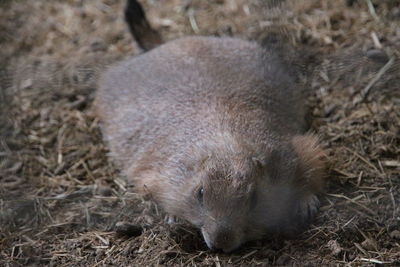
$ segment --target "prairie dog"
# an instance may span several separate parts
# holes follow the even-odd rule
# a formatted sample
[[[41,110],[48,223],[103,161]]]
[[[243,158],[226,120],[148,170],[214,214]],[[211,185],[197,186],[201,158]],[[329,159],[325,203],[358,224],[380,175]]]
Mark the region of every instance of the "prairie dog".
[[[109,145],[112,156],[139,192],[150,193],[156,202],[168,213],[186,220],[199,228],[208,247],[230,253],[246,241],[262,238],[270,234],[292,235],[303,229],[318,210],[317,194],[323,189],[323,164],[321,160],[322,151],[315,137],[306,133],[303,90],[294,77],[294,69],[273,52],[253,42],[232,38],[200,37],[186,37],[160,45],[142,45],[143,49],[149,51],[121,62],[108,69],[100,79],[95,108],[102,122],[103,134]],[[130,26],[135,39],[144,38],[139,31]],[[137,1],[128,1],[127,9],[131,8]],[[145,20],[144,12],[137,21]],[[141,40],[140,44],[146,44],[146,40]]]

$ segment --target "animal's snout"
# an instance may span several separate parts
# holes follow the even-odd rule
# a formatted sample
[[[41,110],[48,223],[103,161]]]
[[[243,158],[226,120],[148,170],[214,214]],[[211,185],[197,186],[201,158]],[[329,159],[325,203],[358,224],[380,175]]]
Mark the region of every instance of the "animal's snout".
[[[220,250],[226,253],[230,252],[234,250],[239,247],[240,241],[237,233],[229,228],[221,227],[216,227],[216,229],[208,229],[202,228],[203,237],[209,249],[216,251]]]
[[[228,252],[232,246],[232,244],[235,238],[234,239],[234,234],[230,231],[225,229],[221,229],[215,233],[215,237],[213,243],[213,247],[215,247],[217,249],[223,250],[224,252]]]

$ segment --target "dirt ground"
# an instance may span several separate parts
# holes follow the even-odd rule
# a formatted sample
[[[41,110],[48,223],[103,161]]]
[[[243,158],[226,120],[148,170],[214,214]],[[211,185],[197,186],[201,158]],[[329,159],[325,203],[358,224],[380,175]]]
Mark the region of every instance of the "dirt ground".
[[[326,194],[321,196],[322,206],[317,218],[306,232],[292,240],[274,239],[252,242],[232,254],[209,253],[199,233],[183,222],[171,225],[164,222],[164,215],[153,203],[133,193],[107,157],[107,148],[102,140],[97,118],[91,109],[98,75],[111,63],[140,52],[130,35],[122,17],[123,1],[101,0],[8,1],[2,0],[0,7],[0,266],[261,266],[400,266],[400,5],[400,1],[392,0],[371,1],[367,0],[352,1],[304,0],[294,4],[272,1],[217,0],[213,1],[187,0],[141,0],[152,24],[168,40],[187,35],[215,35],[257,39],[258,33],[274,25],[289,29],[296,45],[328,59],[312,73],[313,78],[310,84],[314,91],[308,102],[312,112],[312,131],[317,133],[326,149],[329,166]],[[369,68],[361,55],[371,49],[383,49],[389,57]],[[130,229],[117,228],[121,221],[133,224]]]

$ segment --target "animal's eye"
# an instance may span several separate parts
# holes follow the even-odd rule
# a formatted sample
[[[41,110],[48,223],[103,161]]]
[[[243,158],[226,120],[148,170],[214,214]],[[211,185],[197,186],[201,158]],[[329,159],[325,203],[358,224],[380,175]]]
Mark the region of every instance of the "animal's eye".
[[[200,203],[203,203],[203,199],[204,189],[203,187],[200,187],[197,193],[197,197]]]

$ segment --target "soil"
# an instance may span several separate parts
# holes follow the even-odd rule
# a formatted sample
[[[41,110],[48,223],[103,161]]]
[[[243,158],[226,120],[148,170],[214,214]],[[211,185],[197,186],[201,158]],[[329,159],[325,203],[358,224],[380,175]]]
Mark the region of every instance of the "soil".
[[[306,75],[312,92],[308,104],[312,114],[311,131],[319,135],[327,154],[329,165],[326,193],[321,198],[321,211],[307,231],[292,240],[274,238],[248,243],[236,252],[229,254],[209,252],[198,232],[185,222],[165,223],[165,214],[151,201],[134,193],[124,182],[124,178],[107,158],[107,146],[103,143],[97,119],[91,108],[98,75],[110,64],[140,52],[124,23],[123,14],[124,1],[100,0],[8,1],[2,0],[0,7],[0,266],[268,266],[400,266],[400,1],[392,0],[379,1],[309,0],[296,1],[226,0],[211,1],[189,0],[142,0],[150,22],[168,40],[188,35],[235,36],[248,39],[256,39],[273,27],[287,32],[296,46],[319,57],[323,63]],[[376,62],[365,61],[365,53],[371,54],[371,48],[385,51],[387,60],[378,55]]]

